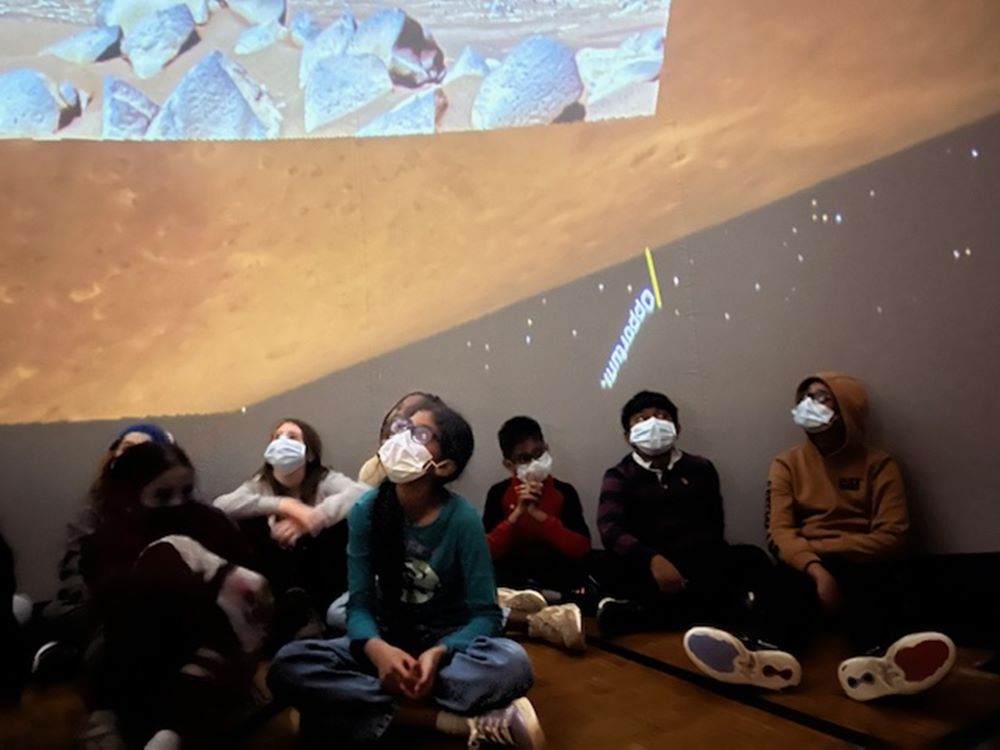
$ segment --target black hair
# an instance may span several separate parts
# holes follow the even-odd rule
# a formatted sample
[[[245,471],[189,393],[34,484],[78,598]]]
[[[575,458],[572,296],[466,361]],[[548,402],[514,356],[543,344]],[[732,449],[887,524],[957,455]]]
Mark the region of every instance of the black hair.
[[[373,551],[373,570],[378,579],[382,600],[383,626],[390,635],[399,627],[405,556],[405,517],[396,492],[396,485],[387,479],[379,487],[372,509],[370,546]],[[440,460],[453,460],[456,470],[446,477],[438,478],[438,489],[455,480],[464,470],[473,453],[474,439],[471,427],[461,414],[453,410],[437,397],[431,397],[416,411],[430,411],[433,415],[437,428],[441,450]]]
[[[527,416],[516,416],[509,419],[503,424],[498,432],[498,439],[501,451],[505,459],[511,459],[513,452],[517,445],[528,439],[536,439],[544,443],[544,439],[541,427],[537,421]]]
[[[633,416],[649,408],[662,409],[669,414],[676,427],[679,427],[678,408],[665,394],[651,391],[640,391],[631,398],[624,406],[621,413],[621,424],[624,430],[628,431],[630,427],[630,422]]]
[[[413,391],[402,396],[386,413],[381,423],[379,437],[381,441],[385,441],[389,436],[389,430],[392,420],[398,416],[403,416],[408,417],[417,411],[427,403],[441,402],[440,398],[433,394],[419,391]],[[412,399],[415,403],[405,409],[401,408],[405,402]]]
[[[92,501],[98,517],[126,515],[140,509],[139,498],[144,487],[168,470],[177,466],[193,469],[190,459],[180,447],[172,444],[163,445],[155,442],[145,442],[127,448],[121,455],[108,463],[95,485]]]

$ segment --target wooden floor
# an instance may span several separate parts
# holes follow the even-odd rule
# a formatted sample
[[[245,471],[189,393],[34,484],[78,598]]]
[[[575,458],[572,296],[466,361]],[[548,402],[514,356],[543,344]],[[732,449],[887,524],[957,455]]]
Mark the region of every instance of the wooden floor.
[[[574,657],[544,645],[525,643],[535,665],[536,684],[530,695],[544,727],[552,750],[646,750],[720,747],[749,749],[881,747],[971,747],[975,744],[957,732],[1000,719],[1000,677],[974,670],[974,663],[982,654],[962,650],[955,672],[936,689],[924,695],[870,704],[854,703],[840,692],[834,667],[846,654],[842,644],[826,640],[803,659],[804,679],[802,687],[784,695],[727,687],[703,679],[688,662],[677,634],[631,635],[604,643],[594,642],[585,656]],[[30,689],[17,710],[0,710],[0,746],[3,750],[71,748],[86,718],[83,706],[72,684]],[[255,725],[237,745],[242,750],[295,747],[295,711],[285,710]],[[402,747],[426,750],[464,747],[464,742],[433,735],[406,735]]]

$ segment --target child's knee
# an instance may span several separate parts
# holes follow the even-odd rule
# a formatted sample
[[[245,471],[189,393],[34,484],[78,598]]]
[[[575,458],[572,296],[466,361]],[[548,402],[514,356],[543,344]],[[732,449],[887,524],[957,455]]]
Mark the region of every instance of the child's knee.
[[[511,639],[501,638],[492,639],[492,646],[496,649],[498,657],[498,665],[508,683],[516,685],[523,685],[525,690],[533,683],[533,668],[529,656],[523,647]]]

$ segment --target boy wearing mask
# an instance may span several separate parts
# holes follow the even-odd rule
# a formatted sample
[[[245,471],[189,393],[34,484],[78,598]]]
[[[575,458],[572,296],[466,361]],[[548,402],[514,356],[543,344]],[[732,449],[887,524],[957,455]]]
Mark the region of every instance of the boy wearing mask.
[[[753,589],[767,574],[770,564],[764,552],[752,546],[731,546],[725,541],[723,505],[718,474],[709,459],[681,451],[676,444],[680,431],[677,406],[662,392],[640,391],[627,402],[621,411],[621,424],[631,452],[604,474],[598,509],[598,525],[607,555],[606,585],[611,595],[599,603],[598,622],[604,634],[667,627],[681,627],[697,620],[733,623],[747,619]]]
[[[955,659],[955,645],[943,633],[909,633],[905,579],[897,562],[905,548],[909,523],[905,491],[899,467],[889,454],[864,443],[869,398],[859,380],[840,373],[820,373],[804,379],[797,387],[792,419],[805,433],[806,441],[776,456],[769,470],[767,500],[767,530],[769,545],[779,561],[775,579],[782,603],[769,627],[769,638],[791,652],[802,648],[824,615],[840,622],[847,631],[856,654],[881,649],[877,654],[846,659],[839,667],[838,678],[847,696],[864,701],[886,695],[918,693],[938,683],[949,671]],[[713,628],[695,628],[685,636],[686,651],[699,668],[719,680],[779,689],[799,682],[784,679],[774,665],[794,663],[796,677],[799,665],[788,651],[755,651],[729,633]],[[732,655],[724,664],[718,660],[721,651]],[[770,675],[762,672],[771,661]]]
[[[525,624],[535,624],[536,634],[529,628],[529,633],[562,644],[573,650],[583,649],[579,607],[575,604],[547,608],[549,600],[564,602],[584,586],[586,578],[585,560],[591,548],[590,533],[584,518],[578,493],[573,486],[551,476],[553,461],[538,421],[526,416],[516,416],[506,421],[497,433],[505,468],[511,473],[510,478],[493,485],[487,493],[483,520],[498,585],[499,605],[513,611],[508,625],[516,629],[522,615],[527,617]],[[571,625],[560,625],[558,638],[546,638],[539,629],[542,621],[571,620]]]

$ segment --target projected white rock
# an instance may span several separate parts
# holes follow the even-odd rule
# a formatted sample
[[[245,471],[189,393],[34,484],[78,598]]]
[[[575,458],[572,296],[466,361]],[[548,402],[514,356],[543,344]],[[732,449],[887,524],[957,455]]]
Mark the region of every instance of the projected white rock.
[[[80,33],[55,43],[44,50],[43,54],[49,54],[71,63],[85,64],[108,59],[119,54],[119,44],[121,37],[121,28],[117,26],[94,26],[86,29]]]
[[[466,46],[458,58],[448,70],[443,83],[449,83],[460,78],[472,76],[485,77],[492,71],[486,60],[470,46]]]
[[[616,48],[607,49],[585,48],[577,52],[576,59],[579,71],[587,91],[587,104],[595,103],[634,83],[654,80],[659,76],[663,58],[663,33],[657,29],[632,35]]]
[[[186,5],[195,23],[202,24],[208,22],[209,14],[206,0],[102,0],[97,11],[97,19],[99,24],[106,26],[119,26],[127,33],[146,18],[158,12],[166,10],[180,3]]]
[[[346,115],[378,99],[391,91],[393,87],[388,70],[380,59],[372,55],[344,55],[322,59],[315,67],[309,77],[305,89],[305,127],[307,132],[311,132]]]
[[[300,47],[304,47],[308,43],[315,39],[322,32],[322,28],[311,12],[304,10],[299,10],[292,17],[289,28],[293,43]]]
[[[447,106],[447,99],[443,91],[438,88],[413,95],[392,110],[371,122],[358,131],[357,135],[363,137],[414,135],[429,135],[435,132],[438,118]]]
[[[267,48],[279,40],[285,38],[288,32],[278,21],[273,21],[267,24],[253,27],[241,34],[234,48],[234,52],[239,55],[249,55]]]
[[[159,111],[159,106],[135,88],[121,80],[108,75],[104,80],[103,97],[103,138],[111,140],[138,140],[144,137],[153,119]]]
[[[262,25],[274,21],[283,20],[286,11],[285,0],[226,0],[231,10],[253,24]]]
[[[272,97],[241,67],[217,51],[209,55],[187,73],[164,104],[147,131],[146,137],[151,140],[205,139],[229,140],[274,138],[279,134],[282,117]]]
[[[122,54],[128,59],[137,76],[144,79],[156,75],[163,67],[177,56],[194,38],[195,22],[187,5],[176,5],[146,17],[127,33],[121,47]]]
[[[75,109],[64,101],[55,82],[40,72],[29,69],[17,69],[0,75],[0,135],[7,137],[29,137],[51,135],[72,118]]]
[[[389,69],[394,81],[401,85],[417,86],[440,79],[444,71],[443,53],[431,34],[425,31],[421,25],[399,8],[378,11],[362,23],[348,46],[347,53],[353,55],[371,54],[379,58]]]
[[[503,61],[500,66],[486,77],[476,97],[472,111],[472,126],[477,129],[527,126],[553,123],[569,105],[577,103],[584,91],[572,49],[550,38],[534,36],[516,46]]]
[[[356,22],[353,15],[348,12],[344,14],[305,45],[300,59],[299,76],[299,88],[304,89],[313,70],[319,61],[326,58],[343,55],[357,28]]]

